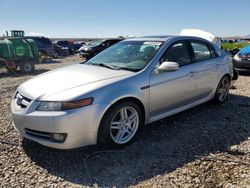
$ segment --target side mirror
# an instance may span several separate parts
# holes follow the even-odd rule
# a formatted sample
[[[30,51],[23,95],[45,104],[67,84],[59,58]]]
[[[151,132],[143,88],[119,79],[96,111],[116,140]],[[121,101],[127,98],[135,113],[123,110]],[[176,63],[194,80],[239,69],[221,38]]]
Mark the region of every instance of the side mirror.
[[[165,61],[167,62],[160,63],[162,64],[158,67],[157,68],[158,71],[161,72],[170,72],[175,71],[179,69],[179,64],[175,62]]]

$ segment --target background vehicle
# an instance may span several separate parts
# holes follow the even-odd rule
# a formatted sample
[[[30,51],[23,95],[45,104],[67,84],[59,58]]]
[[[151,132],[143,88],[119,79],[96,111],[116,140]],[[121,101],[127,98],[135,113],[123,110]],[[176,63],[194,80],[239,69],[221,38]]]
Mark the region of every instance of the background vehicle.
[[[120,39],[114,39],[100,40],[96,41],[90,45],[86,46],[85,48],[81,48],[79,51],[80,55],[81,55],[87,59],[88,59],[94,56],[105,49],[123,40],[119,38]]]
[[[64,149],[74,148],[98,143],[113,147],[122,147],[132,142],[144,125],[177,113],[211,100],[219,104],[227,99],[233,76],[233,66],[231,57],[217,46],[210,42],[201,38],[184,36],[155,36],[140,38],[128,39],[110,47],[95,56],[85,63],[69,66],[43,74],[27,81],[18,87],[11,104],[15,127],[25,137],[47,146]]]
[[[54,57],[55,55],[55,51],[52,43],[50,39],[45,37],[30,36],[26,36],[23,38],[27,39],[31,39],[34,40],[37,45],[38,49],[39,52],[41,56],[43,55],[50,56]]]
[[[55,49],[57,49],[56,53],[57,51],[58,55],[61,55],[61,51],[58,51],[59,48],[68,48],[69,54],[71,55],[75,54],[75,52],[81,47],[77,44],[76,44],[73,42],[65,40],[60,40],[62,41],[55,41],[54,45],[58,47]]]
[[[247,46],[243,48],[235,55],[234,54],[233,60],[235,68],[239,71],[250,71],[250,45]]]
[[[36,43],[31,39],[25,39],[21,37],[10,37],[12,38],[7,38],[3,40],[0,40],[0,66],[4,66],[8,69],[6,70],[14,71],[19,67],[21,72],[24,73],[30,73],[34,71],[34,64],[38,63],[38,49]]]

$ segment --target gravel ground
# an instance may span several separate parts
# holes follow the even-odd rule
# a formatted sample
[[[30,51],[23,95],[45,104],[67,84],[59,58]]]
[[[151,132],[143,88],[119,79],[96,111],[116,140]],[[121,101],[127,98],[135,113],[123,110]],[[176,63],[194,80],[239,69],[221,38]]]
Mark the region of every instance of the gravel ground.
[[[207,103],[181,113],[146,126],[136,142],[121,150],[110,151],[106,152],[97,146],[86,147],[76,150],[62,151],[48,148],[22,138],[17,134],[12,125],[10,110],[10,103],[11,97],[18,85],[35,75],[53,69],[70,64],[78,63],[83,60],[75,56],[69,58],[59,59],[51,63],[37,65],[37,71],[32,75],[25,75],[16,76],[6,73],[4,69],[0,69],[0,183],[0,187],[79,187],[83,186],[102,187],[176,187],[250,187],[250,75],[240,76],[235,85],[236,89],[231,90],[229,100],[224,104],[219,106]]]

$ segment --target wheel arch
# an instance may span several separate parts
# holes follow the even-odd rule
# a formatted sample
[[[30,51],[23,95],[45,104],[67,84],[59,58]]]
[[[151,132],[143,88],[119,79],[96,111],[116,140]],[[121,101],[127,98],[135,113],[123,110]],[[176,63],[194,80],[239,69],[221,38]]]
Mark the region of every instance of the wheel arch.
[[[124,97],[112,102],[112,103],[105,111],[101,119],[102,119],[109,110],[113,106],[119,103],[121,103],[127,101],[131,101],[137,104],[141,110],[142,111],[143,119],[143,123],[145,123],[146,113],[145,107],[144,106],[142,102],[142,101],[135,97],[131,96],[128,96]]]
[[[219,81],[223,78],[224,76],[225,78],[225,76],[229,78],[230,82],[230,86],[232,83],[233,79],[232,75],[228,74],[230,73],[226,73],[222,75]],[[221,82],[219,82],[219,83],[220,83]]]
[[[138,98],[130,96],[128,96],[126,97],[120,98],[115,101],[112,102],[107,108],[104,112],[101,118],[97,133],[97,143],[103,143],[103,139],[104,140],[102,136],[101,127],[102,124],[105,119],[105,115],[109,113],[109,112],[112,108],[115,105],[125,102],[133,102],[138,105],[138,106],[141,110],[142,114],[142,121],[143,121],[141,125],[145,125],[145,108],[143,104]]]
[[[225,76],[227,76],[230,80],[231,82],[232,80],[232,76],[228,73],[224,74],[221,78],[221,79]]]
[[[44,53],[46,55],[49,53],[45,50],[47,49],[39,49],[38,52]]]

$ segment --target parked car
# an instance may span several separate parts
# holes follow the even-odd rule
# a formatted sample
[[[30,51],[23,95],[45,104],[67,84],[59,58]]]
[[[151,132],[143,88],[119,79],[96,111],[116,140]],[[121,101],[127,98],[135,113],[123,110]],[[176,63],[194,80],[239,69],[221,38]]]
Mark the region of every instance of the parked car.
[[[55,55],[55,51],[52,43],[50,39],[45,37],[31,36],[26,36],[23,38],[28,39],[33,39],[37,45],[40,55],[44,55],[53,56]]]
[[[89,46],[90,46],[95,42],[88,41],[90,42],[86,42],[82,44],[80,48],[79,48],[77,52],[79,52],[80,55],[84,56],[83,53],[86,47],[87,48]]]
[[[239,48],[233,48],[235,49],[230,49],[228,50],[232,56],[232,57],[236,55],[240,50]]]
[[[62,41],[55,41],[54,45],[56,46],[57,51],[55,51],[59,54],[57,55],[61,55],[60,53],[62,52],[57,50],[59,49],[60,50],[62,48],[68,48],[69,52],[70,56],[71,55],[75,54],[76,50],[77,50],[75,46],[74,42],[69,41],[65,40],[60,40]]]
[[[239,71],[250,71],[250,45],[247,46],[243,48],[235,55],[234,55],[233,59],[235,68]]]
[[[120,147],[130,143],[134,140],[144,125],[177,113],[211,100],[219,104],[226,101],[233,76],[233,69],[232,58],[218,47],[209,41],[197,37],[177,36],[166,36],[158,37],[154,37],[127,39],[103,51],[85,63],[73,65],[48,72],[33,78],[20,85],[14,95],[11,105],[15,128],[25,137],[46,146],[63,149],[75,148],[98,143],[113,147]]]
[[[123,39],[118,38],[116,39],[100,40],[95,41],[95,42],[90,45],[89,45],[84,48],[79,49],[79,51],[80,55],[81,55],[87,59],[89,59],[102,51],[107,48],[121,41]]]
[[[86,42],[82,41],[76,41],[76,43],[75,41],[73,45],[75,45],[73,47],[75,51],[75,52],[79,52],[78,51],[82,46],[88,44]]]

